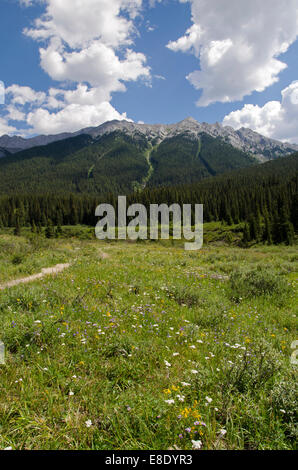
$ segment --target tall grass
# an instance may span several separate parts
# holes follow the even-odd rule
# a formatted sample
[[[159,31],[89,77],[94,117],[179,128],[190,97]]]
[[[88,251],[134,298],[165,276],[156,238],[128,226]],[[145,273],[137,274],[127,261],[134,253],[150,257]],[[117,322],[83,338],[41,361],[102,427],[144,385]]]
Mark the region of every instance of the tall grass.
[[[27,285],[20,285],[0,292],[1,339],[6,345],[6,364],[0,367],[0,448],[27,449],[191,449],[194,441],[201,440],[203,449],[294,449],[297,436],[297,403],[296,366],[290,363],[292,341],[297,340],[297,261],[295,247],[256,247],[248,250],[224,246],[207,246],[198,252],[192,253],[167,243],[107,243],[89,240],[55,240],[36,242],[36,252],[26,237],[17,238],[6,234],[0,237],[0,245],[7,247],[5,254],[1,252],[0,273],[20,276],[22,267],[25,274],[59,262],[71,261],[71,268],[56,276],[49,276]]]

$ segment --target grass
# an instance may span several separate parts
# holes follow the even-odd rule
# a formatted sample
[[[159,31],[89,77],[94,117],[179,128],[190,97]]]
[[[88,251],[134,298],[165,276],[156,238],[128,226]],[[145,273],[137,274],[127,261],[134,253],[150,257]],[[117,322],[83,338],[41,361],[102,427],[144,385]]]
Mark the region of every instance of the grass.
[[[203,449],[293,449],[297,440],[297,366],[290,364],[291,344],[297,337],[297,248],[260,246],[244,249],[219,243],[205,246],[199,252],[185,252],[179,244],[173,245],[169,242],[103,242],[73,238],[60,240],[28,239],[28,235],[16,237],[7,232],[1,235],[0,282],[28,274],[61,262],[71,262],[71,268],[54,277],[50,276],[27,285],[21,285],[0,292],[1,338],[6,347],[6,364],[0,367],[0,448],[27,449],[140,449],[158,450],[171,448],[192,449],[192,440],[201,440]]]

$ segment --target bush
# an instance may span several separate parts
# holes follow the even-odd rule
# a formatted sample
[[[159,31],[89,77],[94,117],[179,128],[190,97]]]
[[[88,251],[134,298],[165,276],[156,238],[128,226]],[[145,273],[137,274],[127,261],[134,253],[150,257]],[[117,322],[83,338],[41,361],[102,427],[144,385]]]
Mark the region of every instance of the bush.
[[[271,393],[270,398],[271,405],[275,413],[279,415],[284,424],[286,430],[286,434],[293,440],[297,440],[298,436],[298,428],[297,424],[298,414],[298,388],[295,371],[289,371],[288,375],[285,380],[276,383],[273,388]]]
[[[247,298],[263,296],[271,296],[275,295],[282,297],[289,292],[289,287],[286,280],[266,269],[255,269],[248,272],[237,271],[231,274],[229,287],[230,289],[230,297],[236,301]]]
[[[281,362],[277,353],[272,348],[272,347],[264,342],[262,342],[253,346],[248,350],[245,351],[242,356],[238,356],[232,366],[227,366],[224,379],[222,386],[224,391],[229,394],[234,390],[236,390],[241,393],[245,393],[249,390],[256,392],[260,388],[264,388],[266,383],[272,380],[274,376],[281,369]]]
[[[23,256],[17,254],[13,256],[12,260],[12,264],[17,265],[22,264],[23,260]]]

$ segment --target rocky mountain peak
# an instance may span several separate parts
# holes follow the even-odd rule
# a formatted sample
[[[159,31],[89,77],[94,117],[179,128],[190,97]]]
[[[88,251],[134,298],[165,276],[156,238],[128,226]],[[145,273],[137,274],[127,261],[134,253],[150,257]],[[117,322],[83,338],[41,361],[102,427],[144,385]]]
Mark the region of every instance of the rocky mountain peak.
[[[285,143],[280,142],[263,136],[251,130],[243,127],[237,130],[229,126],[223,126],[218,122],[211,124],[204,122],[200,123],[192,117],[187,118],[175,124],[141,124],[123,120],[122,121],[116,120],[106,122],[96,127],[91,127],[80,130],[74,133],[65,133],[57,135],[39,136],[27,139],[17,136],[9,136],[5,135],[0,138],[0,146],[2,153],[0,151],[0,157],[4,156],[3,149],[13,153],[21,150],[43,145],[68,138],[84,134],[90,135],[94,139],[101,137],[103,135],[118,131],[122,132],[134,138],[140,138],[141,135],[149,141],[154,141],[160,144],[164,139],[175,137],[181,134],[188,134],[190,138],[200,139],[201,134],[206,134],[212,137],[221,139],[225,142],[245,152],[253,155],[260,161],[264,161],[282,156],[287,155],[298,150],[298,145]]]

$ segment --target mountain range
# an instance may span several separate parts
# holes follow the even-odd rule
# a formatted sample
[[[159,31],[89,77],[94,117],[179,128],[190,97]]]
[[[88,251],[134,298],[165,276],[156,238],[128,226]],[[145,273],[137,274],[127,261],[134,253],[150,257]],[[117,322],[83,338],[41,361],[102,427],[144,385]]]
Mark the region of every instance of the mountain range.
[[[176,124],[159,124],[149,125],[117,120],[107,122],[97,127],[93,127],[85,128],[73,133],[63,133],[55,135],[41,135],[26,139],[19,136],[12,136],[4,135],[0,137],[0,157],[38,146],[42,146],[69,138],[84,134],[89,135],[94,138],[117,131],[122,132],[133,137],[140,135],[144,136],[150,140],[157,140],[160,144],[164,139],[176,136],[182,133],[188,133],[190,136],[197,137],[204,133],[213,137],[222,139],[233,146],[241,150],[252,154],[262,161],[273,159],[290,153],[298,150],[298,144],[283,143],[279,141],[265,137],[247,128],[236,130],[229,126],[223,126],[219,123],[211,124],[198,122],[190,117]]]
[[[247,167],[288,155],[298,150],[298,145],[279,142],[265,137],[249,129],[243,128],[237,130],[217,124],[200,123],[192,118],[188,118],[176,124],[158,124],[154,125],[138,124],[126,121],[109,121],[97,127],[86,128],[76,132],[45,136],[39,136],[27,139],[17,136],[0,136],[0,193],[31,192],[35,193],[50,192],[104,193],[109,192],[127,193],[146,187],[165,186],[197,182],[206,177],[218,175],[228,171]]]

